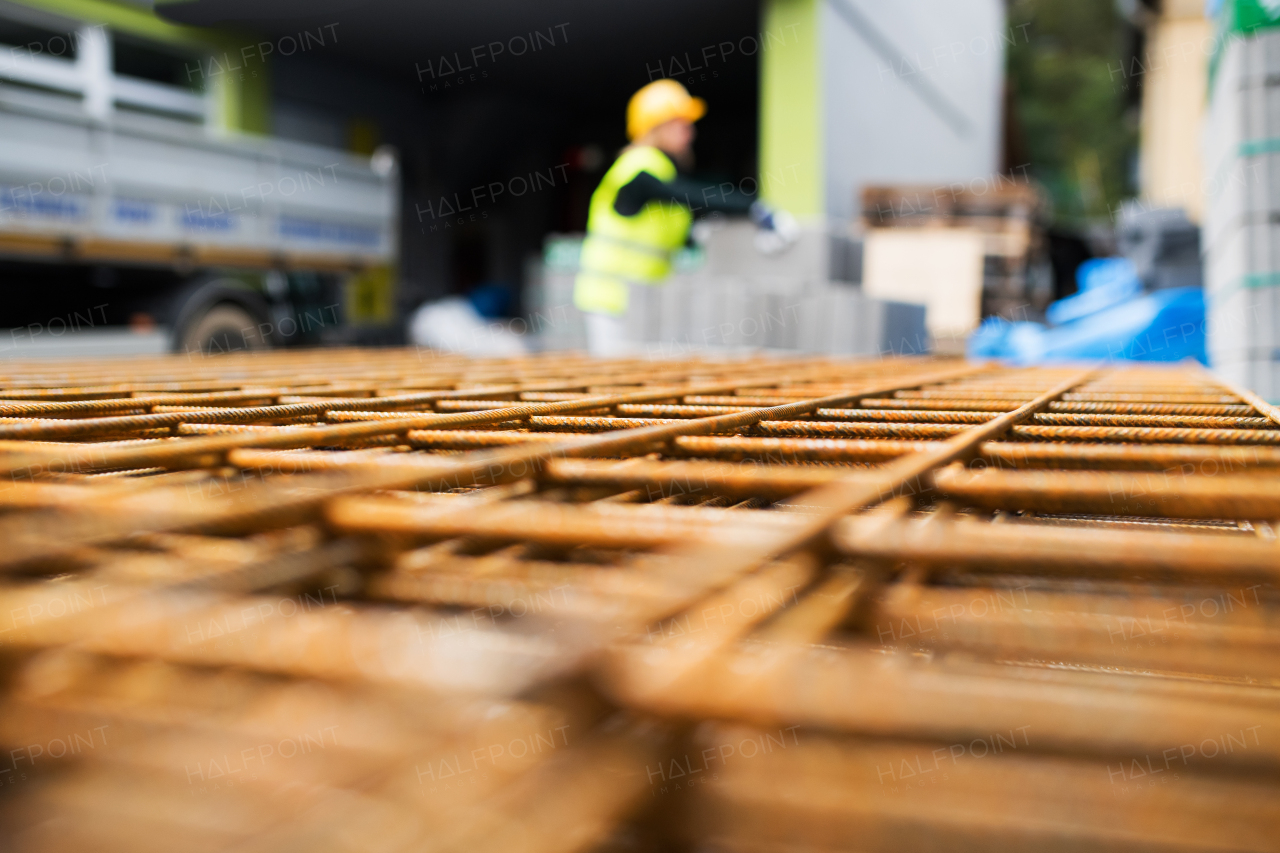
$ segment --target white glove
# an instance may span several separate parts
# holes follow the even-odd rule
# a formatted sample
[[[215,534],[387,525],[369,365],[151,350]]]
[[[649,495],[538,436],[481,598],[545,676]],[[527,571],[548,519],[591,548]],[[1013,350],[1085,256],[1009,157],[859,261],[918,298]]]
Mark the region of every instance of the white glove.
[[[708,245],[713,235],[720,227],[718,223],[714,223],[707,219],[696,220],[691,229],[691,239],[698,246],[704,248]]]
[[[758,202],[752,205],[751,218],[759,227],[753,238],[753,243],[758,252],[767,255],[775,255],[784,252],[797,242],[800,234],[800,227],[794,217],[786,211],[770,209]]]

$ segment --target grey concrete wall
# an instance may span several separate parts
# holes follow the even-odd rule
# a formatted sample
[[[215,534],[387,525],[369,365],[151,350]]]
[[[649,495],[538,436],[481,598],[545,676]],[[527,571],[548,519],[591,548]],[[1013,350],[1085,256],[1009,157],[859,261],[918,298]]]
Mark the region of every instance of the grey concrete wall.
[[[868,183],[916,183],[936,186],[989,177],[999,169],[1002,88],[1005,50],[1011,39],[1025,39],[1025,32],[1008,28],[1001,0],[823,0],[821,24],[825,114],[826,204],[828,217],[838,222],[856,218],[859,188]]]

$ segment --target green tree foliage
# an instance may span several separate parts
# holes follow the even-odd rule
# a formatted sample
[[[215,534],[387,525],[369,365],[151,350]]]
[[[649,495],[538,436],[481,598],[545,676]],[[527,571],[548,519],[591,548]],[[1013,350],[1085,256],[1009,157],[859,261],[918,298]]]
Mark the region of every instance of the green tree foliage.
[[[1130,66],[1130,30],[1115,8],[1115,0],[1013,0],[1009,10],[1010,26],[1027,37],[1008,49],[1008,72],[1032,173],[1048,188],[1054,203],[1056,221],[1067,223],[1106,218],[1121,200],[1133,194],[1130,172],[1137,140],[1135,88],[1141,81],[1122,70]]]

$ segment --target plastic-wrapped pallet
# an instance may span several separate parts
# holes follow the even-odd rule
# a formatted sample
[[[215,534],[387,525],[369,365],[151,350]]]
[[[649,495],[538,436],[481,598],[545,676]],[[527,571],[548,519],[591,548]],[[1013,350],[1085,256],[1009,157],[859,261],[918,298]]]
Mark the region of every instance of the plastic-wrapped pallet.
[[[688,340],[690,336],[689,303],[692,294],[697,284],[697,277],[684,274],[671,276],[666,286],[659,289],[659,301],[658,338],[660,342],[675,344]]]
[[[1220,5],[1218,50],[1211,63],[1210,104],[1204,130],[1205,172],[1208,176],[1204,233],[1206,298],[1208,306],[1207,345],[1211,365],[1227,380],[1245,385],[1270,400],[1280,399],[1280,85],[1280,9],[1271,11],[1257,0],[1228,0]]]
[[[795,350],[800,349],[803,335],[798,312],[807,289],[800,280],[783,280],[704,275],[690,278],[685,284],[687,290],[682,302],[693,309],[686,313],[681,340],[687,340],[696,344],[759,348],[775,350]]]
[[[525,300],[528,313],[528,328],[539,350],[585,350],[586,342],[585,321],[582,313],[573,304],[573,290],[581,244],[580,239],[553,236],[548,239],[543,259],[527,264]]]
[[[805,352],[839,355],[882,356],[892,354],[913,354],[927,351],[932,347],[925,325],[925,307],[921,305],[883,300],[867,296],[856,286],[828,282],[826,287],[803,301],[799,311],[799,326],[802,331],[801,350]]]
[[[732,222],[715,230],[704,257],[692,252],[677,259],[676,270],[661,286],[631,288],[626,319],[628,338],[638,342],[645,353],[655,356],[678,356],[692,352],[757,350],[852,355],[912,354],[930,350],[932,342],[924,326],[925,306],[867,297],[857,285],[827,279],[817,231],[805,233],[797,246],[780,256],[763,256],[750,245],[751,226]],[[536,274],[530,274],[526,301],[531,313],[530,328],[538,337],[538,350],[584,349],[585,337],[581,313],[572,307],[572,289],[582,238],[556,236],[548,240],[543,263]]]

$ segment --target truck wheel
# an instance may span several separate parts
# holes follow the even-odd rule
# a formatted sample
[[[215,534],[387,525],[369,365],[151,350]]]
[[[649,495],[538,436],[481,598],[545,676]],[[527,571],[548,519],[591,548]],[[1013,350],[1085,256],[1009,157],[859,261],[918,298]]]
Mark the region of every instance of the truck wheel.
[[[269,349],[269,345],[260,332],[258,322],[248,311],[237,305],[223,302],[210,307],[203,315],[188,323],[178,343],[178,352],[213,355],[232,351]]]

